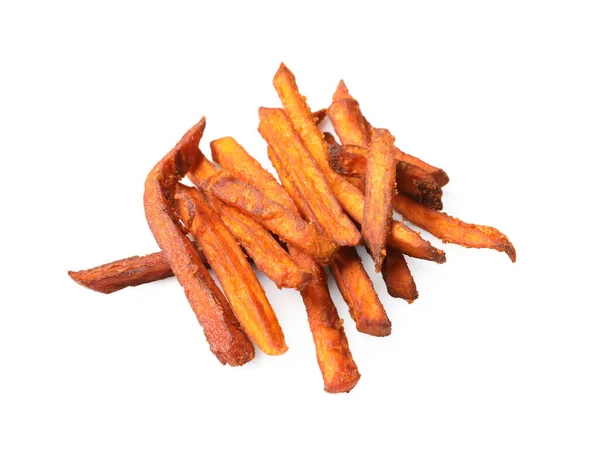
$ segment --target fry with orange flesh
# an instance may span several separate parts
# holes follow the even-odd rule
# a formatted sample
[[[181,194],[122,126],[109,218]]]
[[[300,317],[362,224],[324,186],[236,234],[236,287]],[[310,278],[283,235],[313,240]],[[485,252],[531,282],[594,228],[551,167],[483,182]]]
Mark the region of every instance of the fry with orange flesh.
[[[311,217],[319,227],[341,246],[353,246],[361,243],[361,236],[356,227],[343,211],[328,184],[321,170],[296,133],[291,123],[283,110],[260,107],[259,112],[259,132],[272,149],[276,152],[292,178],[297,191],[304,199],[304,203],[311,211]],[[311,115],[311,126],[317,127],[313,120]]]
[[[199,154],[198,144],[205,128],[205,120],[203,117],[200,122],[190,129],[175,147],[150,172],[145,182],[144,201],[145,214],[150,228],[173,272],[184,289],[189,302],[203,328],[211,350],[221,363],[235,366],[244,364],[254,358],[254,347],[242,330],[227,301],[209,274],[193,245],[180,228],[172,206],[176,184],[195,162]]]
[[[357,223],[362,224],[364,205],[364,195],[358,188],[331,169],[327,156],[327,147],[323,135],[313,121],[311,112],[304,98],[298,90],[294,76],[283,63],[276,74],[273,82],[284,107],[286,113],[300,137],[320,168],[341,206]],[[435,248],[417,233],[401,222],[393,221],[388,244],[413,257],[430,260],[440,263],[445,262],[445,256],[444,252]]]
[[[331,105],[328,109],[328,115],[336,132],[343,144],[355,145],[367,148],[369,144],[371,135],[373,128],[362,114],[359,103],[350,94],[343,80],[341,80],[333,96],[333,101]],[[403,152],[399,148],[395,147],[395,153],[398,160],[406,162],[422,169],[432,176],[439,186],[442,187],[448,183],[449,179],[446,173],[441,169],[433,166],[409,154]]]
[[[429,208],[403,195],[396,195],[393,201],[394,209],[407,220],[428,232],[446,243],[457,244],[469,248],[487,248],[507,253],[512,262],[516,262],[516,251],[512,244],[507,237],[495,228],[488,226],[469,224],[446,214]]]
[[[313,258],[290,245],[289,250],[291,256],[303,270],[312,274],[312,279],[301,292],[316,350],[317,358],[324,382],[324,390],[331,393],[348,392],[356,385],[360,377],[356,364],[352,357],[342,322],[330,296],[326,276],[323,269]],[[242,181],[259,189],[268,197],[277,201],[293,212],[299,215],[299,211],[287,192],[276,180],[273,175],[266,170],[237,143],[231,137],[211,143],[212,155],[214,160]]]
[[[281,355],[287,350],[283,333],[276,316],[255,274],[236,240],[229,232],[217,214],[210,206],[204,195],[193,188],[178,183],[175,196],[177,210],[183,223],[200,245],[211,267],[215,273],[234,312],[244,331],[260,350],[269,355]]]
[[[280,204],[269,199],[257,189],[221,171],[202,183],[202,188],[215,197],[227,204],[237,208],[257,221],[269,230],[276,234],[285,242],[295,246],[325,264],[330,260],[332,256],[337,250],[338,246],[330,239],[317,231],[313,225],[308,223],[293,212]]]
[[[418,292],[413,278],[405,258],[399,251],[389,247],[387,251],[387,255],[382,268],[382,273],[389,295],[393,297],[405,299],[409,304],[418,298]]]
[[[361,230],[365,244],[375,263],[375,271],[380,272],[386,253],[386,243],[390,230],[393,211],[392,204],[392,198],[395,193],[395,186],[396,168],[392,145],[395,138],[386,129],[373,129],[365,176],[365,204]]]
[[[442,199],[442,190],[432,176],[421,168],[400,160],[396,160],[396,187],[398,192],[406,194],[410,196],[419,202],[437,210],[443,209]],[[335,140],[331,134],[324,133],[328,146],[328,155],[331,167],[338,173],[350,176],[364,178],[366,173],[368,149],[353,145],[336,145]]]
[[[356,325],[358,331],[375,336],[388,336],[391,332],[391,323],[370,279],[363,266],[359,255],[354,247],[342,247],[337,253],[329,267],[340,291],[349,308],[350,314]]]

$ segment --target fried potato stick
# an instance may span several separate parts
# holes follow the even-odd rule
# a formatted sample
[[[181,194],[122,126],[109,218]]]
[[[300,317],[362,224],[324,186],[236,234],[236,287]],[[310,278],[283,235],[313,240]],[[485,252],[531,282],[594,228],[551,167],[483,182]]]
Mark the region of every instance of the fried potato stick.
[[[364,195],[358,188],[331,169],[327,156],[327,147],[323,135],[315,125],[305,100],[298,90],[294,76],[283,63],[276,74],[273,82],[284,107],[286,113],[300,137],[320,168],[341,206],[357,223],[362,224],[364,205]],[[417,233],[401,222],[393,221],[388,244],[413,257],[430,260],[440,263],[446,261],[444,252],[435,248]]]
[[[380,273],[386,253],[386,242],[390,231],[393,211],[392,204],[392,198],[395,193],[395,184],[396,168],[393,150],[394,137],[385,129],[373,129],[371,138],[370,149],[367,161],[365,180],[365,204],[361,230],[365,244],[375,263],[375,271]]]
[[[323,378],[325,391],[332,393],[348,392],[355,386],[360,378],[359,372],[351,353],[343,326],[329,292],[326,275],[321,266],[311,257],[290,245],[289,250],[291,256],[300,267],[312,274],[312,279],[301,292],[316,350],[317,359]],[[266,170],[232,138],[228,137],[224,139],[214,141],[211,145],[213,159],[223,167],[242,181],[259,189],[268,197],[277,201],[299,216],[299,211],[289,195],[270,173]]]
[[[304,204],[310,211],[310,217],[321,230],[326,233],[337,243],[342,246],[353,246],[361,243],[361,236],[356,227],[343,211],[333,193],[319,167],[300,139],[283,110],[260,107],[259,112],[259,132],[268,144],[279,157],[291,177],[298,193],[304,200]],[[313,127],[317,127],[311,116],[310,122]]]
[[[234,312],[244,331],[260,350],[269,355],[281,355],[288,349],[284,336],[276,316],[255,274],[236,240],[229,232],[217,214],[210,206],[204,195],[193,188],[178,183],[175,196],[177,210],[183,223],[198,242],[217,277]]]
[[[405,258],[400,252],[393,248],[389,247],[382,269],[382,273],[389,295],[393,297],[405,299],[409,304],[418,298],[418,292],[413,278]]]
[[[453,243],[469,248],[487,248],[507,253],[512,262],[516,262],[516,252],[514,247],[507,237],[497,229],[489,226],[470,224],[441,212],[431,209],[403,195],[396,195],[393,201],[394,209],[403,216],[403,218],[428,232],[446,243]]]
[[[186,173],[198,157],[199,153],[198,145],[205,127],[205,120],[203,117],[199,123],[190,129],[175,147],[150,172],[145,182],[144,201],[145,214],[150,228],[173,272],[184,289],[189,302],[203,328],[211,350],[221,363],[235,366],[244,364],[254,358],[254,347],[242,330],[227,301],[209,274],[195,248],[178,225],[178,219],[172,208],[175,185]]]
[[[396,160],[396,187],[398,192],[408,195],[417,201],[439,211],[443,208],[442,197],[442,190],[432,176],[421,168],[400,160]],[[328,155],[331,167],[337,172],[348,176],[364,178],[366,173],[368,149],[353,145],[338,145],[332,135],[326,132],[325,136],[328,146]]]
[[[341,80],[333,96],[333,101],[331,105],[328,109],[328,115],[336,132],[343,144],[357,145],[365,148],[369,147],[370,137],[373,128],[362,114],[359,104],[350,94],[343,80]],[[396,159],[409,163],[422,169],[432,176],[441,188],[449,182],[448,175],[441,169],[427,163],[409,154],[403,152],[399,148],[395,147]]]
[[[350,314],[356,325],[358,331],[375,336],[388,336],[391,332],[391,323],[370,279],[363,266],[359,255],[354,247],[341,247],[329,267],[339,289],[349,308]]]

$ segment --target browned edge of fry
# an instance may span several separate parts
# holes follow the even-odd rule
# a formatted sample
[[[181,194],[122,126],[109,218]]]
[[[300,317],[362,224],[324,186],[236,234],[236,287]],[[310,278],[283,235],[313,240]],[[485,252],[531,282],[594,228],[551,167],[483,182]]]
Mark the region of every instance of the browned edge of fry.
[[[418,292],[413,278],[405,258],[403,254],[393,248],[389,247],[387,251],[387,255],[382,268],[382,275],[388,292],[390,296],[406,300],[409,304],[418,298]]]
[[[179,222],[172,205],[176,183],[184,176],[199,156],[198,144],[205,128],[205,121],[203,117],[199,123],[190,129],[179,142],[150,172],[145,182],[144,199],[144,209],[149,226],[157,242],[177,279],[184,289],[189,302],[199,322],[202,326],[211,350],[222,364],[228,363],[233,366],[244,364],[254,358],[254,347],[242,330],[227,301],[210,276],[195,248],[179,226]]]
[[[349,308],[350,315],[355,322],[358,331],[375,336],[390,336],[392,325],[367,273],[355,248],[351,247],[342,247],[338,252],[329,266],[332,274],[341,293]]]

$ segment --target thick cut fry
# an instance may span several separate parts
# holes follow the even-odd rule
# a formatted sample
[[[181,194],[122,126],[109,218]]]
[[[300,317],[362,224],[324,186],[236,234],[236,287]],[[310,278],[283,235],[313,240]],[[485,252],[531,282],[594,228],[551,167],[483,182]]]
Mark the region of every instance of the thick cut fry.
[[[425,230],[446,243],[453,243],[469,248],[488,248],[507,253],[512,262],[516,262],[516,251],[512,244],[506,236],[496,229],[492,227],[466,223],[458,219],[441,212],[428,208],[403,195],[396,195],[393,202],[395,210],[407,220]]]
[[[382,273],[389,295],[393,297],[405,299],[409,304],[418,298],[418,292],[413,278],[405,258],[400,252],[390,247],[387,251],[387,255],[382,268]]]
[[[177,218],[172,208],[175,186],[178,180],[183,177],[198,157],[199,153],[198,145],[205,126],[205,121],[203,117],[160,162],[152,170],[145,181],[144,203],[145,213],[150,229],[177,279],[184,289],[191,306],[203,328],[211,350],[222,364],[228,363],[233,366],[244,364],[254,358],[254,348],[242,330],[227,301],[210,276],[195,248],[179,227]]]
[[[311,155],[306,149],[283,110],[279,109],[269,109],[264,107],[259,109],[259,132],[272,149],[277,153],[287,171],[293,179],[294,186],[311,212],[310,216],[321,230],[326,233],[337,243],[342,246],[353,246],[361,243],[361,237],[356,227],[343,211],[336,199],[319,167]],[[311,120],[311,126],[316,127],[315,123]]]
[[[419,202],[440,211],[443,207],[442,200],[442,190],[431,175],[419,167],[396,159],[396,187],[398,192],[408,195]],[[353,145],[345,145],[339,146],[331,134],[324,133],[328,146],[328,155],[331,167],[339,173],[349,176],[364,178],[366,173],[368,149]]]
[[[174,275],[170,266],[162,252],[156,252],[145,256],[135,256],[119,260],[89,269],[80,271],[69,271],[68,274],[74,281],[83,286],[100,293],[109,294],[120,290],[127,287],[137,286],[143,284],[167,278]]]
[[[385,129],[373,129],[365,176],[365,204],[361,231],[364,239],[365,245],[369,251],[375,263],[375,271],[380,272],[386,252],[386,243],[390,230],[393,211],[392,204],[392,198],[395,193],[395,182],[396,168],[393,150],[394,137]]]
[[[284,107],[285,111],[306,147],[316,161],[340,204],[343,208],[358,224],[362,224],[364,205],[364,195],[356,186],[346,180],[330,168],[327,156],[327,145],[322,134],[314,124],[310,111],[303,96],[299,92],[293,74],[282,64],[274,79],[274,84]],[[413,257],[430,260],[440,263],[445,262],[445,254],[434,247],[417,233],[401,222],[393,221],[388,244]]]
[[[225,203],[235,207],[249,215],[268,229],[276,234],[285,242],[295,246],[323,263],[327,263],[339,247],[327,237],[319,233],[312,224],[306,222],[293,212],[280,204],[269,199],[257,189],[221,171],[216,175],[203,182],[203,188],[208,192]]]
[[[356,325],[358,331],[375,336],[388,336],[391,332],[391,323],[367,273],[355,248],[351,247],[342,247],[337,253],[329,267],[340,291],[349,308],[350,314]]]
[[[217,214],[210,206],[203,194],[193,188],[178,184],[176,193],[177,209],[184,224],[201,246],[207,259],[215,273],[236,316],[247,335],[264,353],[271,355],[282,355],[287,349],[283,333],[276,316],[253,270],[235,239],[229,232]]]
[[[317,359],[323,378],[325,391],[332,393],[348,392],[356,385],[360,377],[356,364],[352,357],[342,322],[331,299],[324,270],[313,258],[290,245],[289,250],[291,256],[303,270],[312,274],[312,279],[301,292],[315,346]],[[277,201],[299,216],[299,211],[287,192],[276,180],[271,173],[266,170],[239,145],[231,137],[211,143],[211,147],[214,160],[241,180],[259,189],[268,197]]]

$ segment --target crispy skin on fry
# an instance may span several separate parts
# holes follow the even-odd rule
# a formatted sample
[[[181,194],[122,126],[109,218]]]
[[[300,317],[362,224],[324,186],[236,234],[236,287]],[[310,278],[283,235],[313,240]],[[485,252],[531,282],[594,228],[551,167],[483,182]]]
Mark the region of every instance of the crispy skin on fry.
[[[442,198],[442,190],[433,177],[429,173],[418,167],[404,161],[396,160],[396,187],[398,192],[406,194],[410,196],[419,202],[437,210],[443,209]],[[365,178],[366,169],[368,150],[359,146],[351,145],[336,145],[335,140],[331,134],[325,133],[326,140],[328,144],[328,155],[331,167],[339,173],[349,176]]]
[[[370,279],[363,266],[359,255],[354,247],[342,247],[337,253],[329,267],[344,299],[348,305],[351,316],[356,323],[357,330],[361,332],[375,336],[388,336],[391,332],[391,323]]]
[[[364,117],[360,109],[359,103],[350,94],[343,80],[341,80],[333,96],[333,100],[332,104],[328,109],[328,115],[332,123],[335,130],[343,144],[357,145],[365,148],[369,147],[370,137],[373,128]],[[439,186],[442,187],[448,183],[449,179],[446,173],[441,169],[433,166],[409,154],[402,152],[399,148],[395,147],[396,159],[409,163],[422,169],[432,176]]]
[[[271,355],[282,355],[287,349],[283,333],[276,316],[255,274],[235,239],[229,232],[217,214],[210,206],[203,194],[193,188],[178,184],[175,199],[180,218],[189,231],[200,244],[207,259],[215,273],[239,322],[250,339],[265,353]]]
[[[327,117],[327,110],[328,109],[324,108],[313,112],[312,114],[314,122],[318,125],[319,124]]]
[[[310,218],[338,244],[352,246],[360,243],[361,237],[356,227],[343,211],[336,199],[319,167],[296,133],[290,121],[282,109],[270,109],[262,107],[259,110],[259,132],[272,149],[277,153],[284,167],[293,179],[293,183],[300,196],[304,199],[304,203],[310,210]],[[310,123],[313,127],[317,127],[310,116]]]
[[[417,288],[405,258],[399,251],[389,247],[387,255],[382,268],[382,275],[386,285],[389,295],[393,297],[405,299],[408,303],[412,303],[418,296]]]
[[[68,274],[74,281],[83,286],[100,293],[109,294],[127,287],[135,286],[167,278],[174,275],[171,268],[164,256],[163,252],[157,252],[144,256],[134,256],[109,263],[89,269],[80,271],[69,271]]]
[[[287,114],[299,135],[307,148],[319,166],[341,206],[357,223],[362,224],[364,205],[364,196],[360,189],[345,179],[330,168],[327,156],[327,147],[323,135],[313,123],[307,119],[306,111],[310,111],[303,97],[299,92],[293,75],[283,64],[274,78],[274,83]],[[442,251],[435,248],[417,233],[400,222],[394,220],[388,241],[390,245],[413,257],[435,261],[441,263],[445,261],[445,255]]]
[[[195,248],[179,227],[177,218],[171,205],[177,181],[183,177],[198,157],[199,152],[198,145],[205,126],[205,121],[203,117],[160,162],[152,170],[145,181],[144,203],[145,213],[150,229],[177,279],[184,289],[187,297],[203,329],[211,350],[221,363],[234,366],[246,363],[254,357],[254,348],[242,330],[229,305],[209,274]]]
[[[374,259],[376,272],[380,272],[386,253],[386,243],[390,230],[393,211],[392,204],[392,198],[395,193],[395,184],[396,168],[392,145],[395,138],[385,129],[373,129],[365,177],[365,204],[361,231],[364,239],[365,245]]]
[[[322,268],[313,258],[290,245],[289,250],[291,256],[303,270],[312,274],[312,279],[301,292],[307,313],[311,331],[315,345],[317,358],[324,382],[324,390],[331,393],[348,392],[356,385],[361,376],[352,357],[341,320],[331,299],[327,283],[327,278]],[[287,192],[276,180],[271,173],[266,170],[239,145],[230,138],[211,143],[213,159],[241,180],[259,189],[268,197],[277,201],[299,216],[299,211]]]
[[[426,207],[403,195],[396,195],[394,199],[394,209],[407,220],[425,230],[446,243],[454,243],[469,248],[485,248],[494,249],[506,253],[512,262],[516,262],[516,251],[512,244],[506,236],[496,229],[492,227],[466,223],[458,219],[441,212]]]

